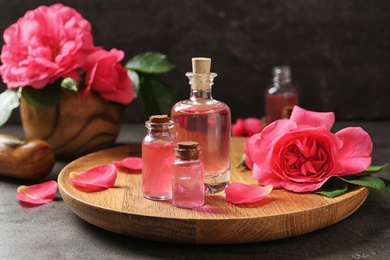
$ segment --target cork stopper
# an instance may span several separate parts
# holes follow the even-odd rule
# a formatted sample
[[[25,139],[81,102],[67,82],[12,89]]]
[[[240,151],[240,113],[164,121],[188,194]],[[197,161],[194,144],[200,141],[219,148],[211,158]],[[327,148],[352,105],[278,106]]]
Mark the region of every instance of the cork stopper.
[[[211,59],[209,58],[197,57],[199,58],[192,58],[192,67],[193,73],[202,74],[209,74],[211,70]]]
[[[167,115],[152,115],[151,117],[150,115],[149,121],[152,123],[168,123],[170,121],[170,117]]]
[[[193,141],[185,141],[181,142],[178,142],[176,148],[175,147],[175,152],[177,157],[183,160],[196,160],[199,158],[200,148],[198,143]]]
[[[183,142],[178,142],[177,145],[180,149],[197,149],[199,145],[198,144],[197,142],[193,141],[181,141]]]

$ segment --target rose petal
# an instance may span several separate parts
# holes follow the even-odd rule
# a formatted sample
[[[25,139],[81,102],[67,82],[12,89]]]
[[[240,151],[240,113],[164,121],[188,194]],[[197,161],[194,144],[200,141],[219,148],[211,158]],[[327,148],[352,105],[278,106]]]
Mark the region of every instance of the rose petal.
[[[341,130],[335,134],[343,143],[342,149],[338,150],[337,155],[341,164],[344,168],[346,174],[353,174],[358,173],[366,169],[371,163],[371,153],[373,148],[373,144],[369,134],[359,127],[348,127]]]
[[[252,158],[252,153],[255,146],[255,144],[259,138],[259,134],[255,134],[257,135],[254,135],[247,140],[244,145],[245,163],[249,169],[253,170],[253,163],[254,165]]]
[[[289,120],[278,120],[266,126],[259,135],[258,138],[254,144],[251,153],[251,158],[254,163],[258,164],[258,166],[264,170],[270,171],[268,161],[264,158],[269,158],[269,155],[272,149],[274,143],[278,141],[285,133],[290,131],[296,127],[296,123]]]
[[[55,198],[55,194],[57,190],[57,182],[52,180],[50,181],[49,181],[38,184],[27,186],[23,185],[18,187],[16,195],[16,198],[22,202],[29,204],[38,205],[44,204],[50,202]]]
[[[321,179],[319,182],[309,182],[300,183],[288,181],[281,181],[280,183],[283,188],[287,190],[299,193],[307,192],[311,192],[318,189],[323,186],[323,185],[329,178],[329,177]]]
[[[262,130],[264,126],[262,121],[260,119],[256,118],[248,118],[244,119],[238,118],[236,121],[236,123],[232,125],[232,135],[235,136],[246,136],[250,137],[258,133]]]
[[[225,191],[226,195],[226,201],[234,204],[253,203],[259,201],[264,198],[272,191],[273,187],[272,185],[264,186],[266,187],[259,186],[255,186],[241,183],[237,182],[235,182],[228,185]]]
[[[142,159],[138,157],[128,157],[120,161],[113,161],[113,164],[117,167],[123,167],[128,169],[132,171],[137,171],[142,170]],[[138,171],[137,173],[139,173]]]
[[[249,137],[253,135],[261,132],[264,127],[263,123],[260,119],[256,118],[246,118],[244,121],[244,123],[246,135],[247,136]]]
[[[239,137],[241,136],[245,136],[245,129],[244,120],[239,118],[236,121],[236,123],[232,125],[232,135],[235,136]]]
[[[310,111],[303,109],[298,106],[294,106],[290,119],[290,120],[296,122],[298,126],[299,125],[305,125],[317,127],[322,127],[327,130],[330,131],[333,125],[335,120],[335,116],[333,112],[318,112]]]
[[[275,188],[282,188],[281,184],[281,180],[279,176],[275,174],[271,171],[264,171],[256,164],[253,165],[253,170],[252,175],[253,179],[254,179],[258,180],[259,184],[264,185],[271,185]]]
[[[70,182],[77,187],[86,192],[92,192],[107,189],[113,187],[115,183],[117,175],[117,167],[113,164],[104,164],[89,169],[81,172],[70,172]]]

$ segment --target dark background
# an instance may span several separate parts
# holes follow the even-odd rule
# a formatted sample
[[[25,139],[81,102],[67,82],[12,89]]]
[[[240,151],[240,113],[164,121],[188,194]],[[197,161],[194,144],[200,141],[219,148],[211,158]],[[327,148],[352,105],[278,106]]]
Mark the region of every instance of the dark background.
[[[307,109],[319,111],[335,111],[337,119],[360,119],[375,120],[390,119],[390,1],[324,0],[293,0],[289,1],[271,0],[246,1],[238,0],[225,1],[165,0],[71,0],[61,2],[76,9],[91,23],[95,45],[103,46],[107,50],[114,48],[123,50],[126,55],[123,64],[136,54],[148,51],[157,51],[166,54],[176,68],[163,76],[164,80],[177,89],[181,99],[186,99],[189,94],[188,81],[184,74],[191,69],[191,58],[197,56],[209,57],[213,59],[212,70],[218,74],[213,90],[214,98],[225,102],[231,107],[233,120],[239,117],[262,117],[264,113],[264,91],[270,81],[272,67],[279,65],[287,65],[291,66],[294,83],[300,88],[300,105]],[[29,10],[41,5],[50,5],[58,1],[0,0],[0,28],[1,32]],[[125,122],[143,122],[146,118],[138,99],[126,108]],[[11,122],[18,122],[19,116],[15,110]],[[4,83],[0,87],[4,89]]]

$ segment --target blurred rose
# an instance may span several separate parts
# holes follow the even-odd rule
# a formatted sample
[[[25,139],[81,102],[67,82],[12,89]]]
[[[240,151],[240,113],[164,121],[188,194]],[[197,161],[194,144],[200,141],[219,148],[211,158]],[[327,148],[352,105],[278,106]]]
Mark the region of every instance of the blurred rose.
[[[124,55],[123,51],[113,49],[109,52],[103,49],[99,49],[87,57],[87,59],[83,67],[86,73],[85,82],[86,80],[87,87],[81,96],[86,96],[91,89],[97,91],[104,99],[120,103],[127,104],[133,100],[134,95],[134,91],[132,83],[127,73],[127,71],[119,62],[123,59]]]
[[[248,118],[244,119],[238,118],[233,126],[232,124],[232,135],[235,136],[247,136],[249,137],[257,133],[261,132],[264,126],[263,122],[259,119],[255,118]]]
[[[26,12],[25,16],[20,19],[5,30],[3,37],[5,43],[2,48],[0,72],[4,81],[9,89],[18,87],[31,86],[38,89],[42,88],[48,84],[52,83],[60,77],[72,77],[78,80],[78,75],[76,69],[80,67],[91,50],[93,43],[90,24],[75,10],[60,4],[56,4],[51,6],[41,6],[34,10]]]
[[[342,176],[359,173],[367,168],[371,163],[371,154],[373,145],[369,135],[361,127],[349,127],[341,130],[334,135],[330,131],[335,119],[333,112],[322,113],[305,110],[295,105],[289,120],[278,120],[264,128],[262,132],[251,137],[245,144],[246,163],[253,172],[253,178],[258,180],[263,185],[273,184],[275,188],[283,188],[297,192],[305,192],[319,189],[331,176]]]

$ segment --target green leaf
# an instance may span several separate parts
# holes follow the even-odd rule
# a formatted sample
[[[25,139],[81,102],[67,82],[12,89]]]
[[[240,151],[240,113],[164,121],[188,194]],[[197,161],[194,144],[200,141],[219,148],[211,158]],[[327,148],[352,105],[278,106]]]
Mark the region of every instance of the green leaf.
[[[45,87],[41,89],[37,89],[30,87],[24,87],[22,90],[22,95],[29,104],[43,110],[46,110],[54,106],[58,101],[60,97],[60,94],[59,87],[56,83],[51,85],[45,86]]]
[[[247,167],[247,166],[245,162],[245,158],[246,156],[247,155],[243,154],[240,159],[240,161],[237,167],[238,168]]]
[[[146,52],[148,53],[139,54],[135,56],[127,62],[125,67],[129,70],[134,70],[140,72],[152,74],[155,73],[162,73],[167,72],[173,69],[174,65],[169,62],[164,54],[153,52]]]
[[[18,90],[11,90],[7,89],[2,93],[0,95],[0,126],[1,126],[6,122],[7,122],[12,112],[15,108],[19,107],[20,103],[21,88],[16,89]]]
[[[148,115],[168,114],[169,116],[172,107],[178,100],[177,94],[174,88],[164,82],[158,77],[156,75],[146,74],[139,73],[140,81],[140,88],[141,100],[145,110]]]
[[[128,70],[127,69],[127,73],[131,80],[133,84],[134,90],[134,98],[137,98],[139,96],[140,92],[140,80],[137,72],[136,71]]]
[[[350,178],[344,177],[346,178],[339,178],[341,179],[348,183],[360,186],[371,188],[378,190],[384,194],[387,195],[387,191],[385,183],[380,179],[375,177],[369,176],[358,176],[355,178],[354,179],[352,175]]]
[[[369,166],[365,171],[364,169],[363,173],[376,173],[384,169],[388,166],[388,163],[380,166]]]
[[[330,198],[333,198],[341,195],[347,192],[348,188],[348,183],[339,178],[335,177],[332,177],[319,189],[313,192]]]

